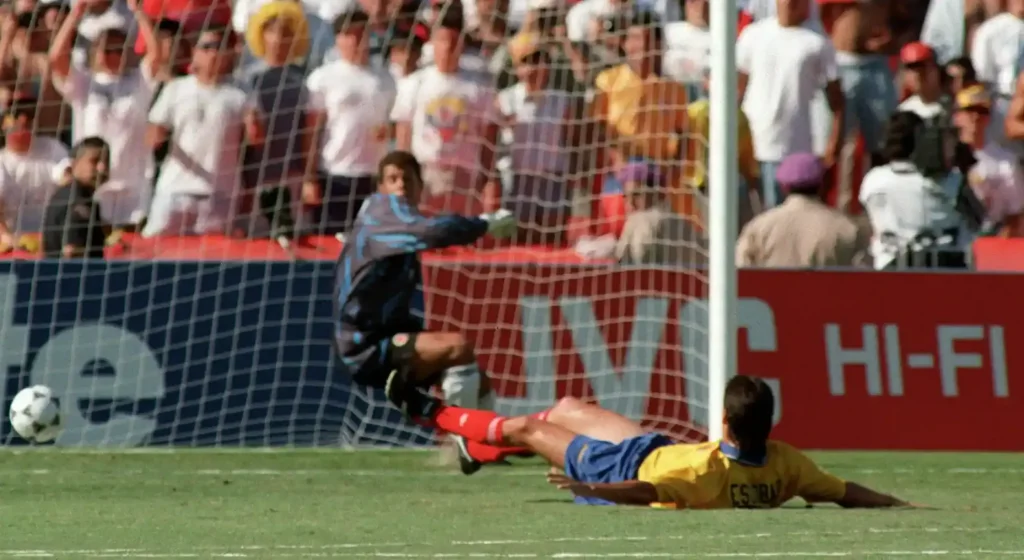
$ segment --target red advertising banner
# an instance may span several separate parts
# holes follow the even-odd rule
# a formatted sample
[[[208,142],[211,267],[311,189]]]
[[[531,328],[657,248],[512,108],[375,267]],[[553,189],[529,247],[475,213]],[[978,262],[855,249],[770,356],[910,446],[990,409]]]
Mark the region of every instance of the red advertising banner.
[[[1014,343],[1024,336],[1024,305],[1016,294],[1021,281],[1012,275],[766,271],[741,271],[738,317],[741,326],[739,372],[766,377],[778,389],[776,436],[804,448],[835,449],[1024,450],[1024,430],[1019,428],[1024,402],[1024,348]],[[706,366],[704,343],[706,324],[703,279],[684,271],[616,269],[575,265],[434,264],[427,265],[428,311],[433,327],[465,331],[477,344],[482,366],[492,373],[504,398],[534,407],[563,396],[583,397],[677,435],[697,438],[694,423],[703,425]]]

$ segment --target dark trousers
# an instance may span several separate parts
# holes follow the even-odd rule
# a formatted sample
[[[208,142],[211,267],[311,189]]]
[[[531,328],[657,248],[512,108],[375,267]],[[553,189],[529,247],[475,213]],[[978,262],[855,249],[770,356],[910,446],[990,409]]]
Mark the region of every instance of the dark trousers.
[[[355,176],[321,175],[321,184],[323,191],[323,202],[316,212],[315,219],[317,233],[324,235],[332,235],[349,232],[364,201],[370,196],[376,192],[376,179],[372,176]]]

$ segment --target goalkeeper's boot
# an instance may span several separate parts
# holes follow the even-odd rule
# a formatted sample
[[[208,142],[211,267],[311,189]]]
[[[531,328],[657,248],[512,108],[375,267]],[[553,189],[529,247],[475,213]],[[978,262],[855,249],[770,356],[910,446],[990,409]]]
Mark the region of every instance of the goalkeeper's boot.
[[[465,475],[471,475],[477,472],[482,466],[481,462],[473,458],[469,450],[467,439],[461,436],[452,435],[451,438],[455,445],[458,455],[459,464],[461,472]]]
[[[441,405],[440,401],[427,394],[409,382],[407,371],[403,368],[397,368],[390,373],[384,387],[385,395],[390,402],[403,413],[405,417],[414,422],[421,425],[432,427],[433,419]]]

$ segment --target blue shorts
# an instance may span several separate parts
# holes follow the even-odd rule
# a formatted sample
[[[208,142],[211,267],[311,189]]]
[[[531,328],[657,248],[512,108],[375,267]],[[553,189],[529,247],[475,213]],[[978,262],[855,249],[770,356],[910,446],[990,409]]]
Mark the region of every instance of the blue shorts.
[[[577,481],[593,483],[614,483],[637,479],[639,468],[650,453],[657,449],[675,443],[665,435],[653,432],[615,443],[599,440],[580,435],[576,436],[570,443],[566,451],[564,462],[566,475]],[[613,505],[602,499],[576,497],[576,503],[595,505]]]

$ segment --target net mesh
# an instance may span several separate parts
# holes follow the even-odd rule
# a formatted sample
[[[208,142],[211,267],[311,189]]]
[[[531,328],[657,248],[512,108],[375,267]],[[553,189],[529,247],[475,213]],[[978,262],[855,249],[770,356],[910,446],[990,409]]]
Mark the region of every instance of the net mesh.
[[[352,55],[343,36],[359,25],[351,16],[334,24],[343,4],[304,5],[305,23],[297,27],[286,8],[264,13],[257,4],[165,0],[144,3],[144,17],[136,19],[128,5],[86,1],[81,8],[18,2],[0,30],[5,138],[2,196],[13,258],[0,263],[0,370],[6,377],[6,401],[28,384],[48,384],[62,400],[66,426],[59,445],[430,445],[434,435],[405,423],[380,395],[351,385],[332,364],[332,294],[338,241],[363,197],[358,184],[332,185],[345,153],[330,153],[331,134],[358,138],[348,147],[363,154],[368,143],[411,148],[424,165],[435,210],[490,211],[499,205],[517,212],[522,231],[512,242],[487,242],[424,256],[427,328],[463,332],[475,345],[480,365],[496,382],[499,412],[512,415],[543,410],[565,396],[584,398],[685,440],[702,437],[706,420],[706,244],[703,239],[707,106],[701,104],[703,72],[661,35],[620,14],[596,14],[584,28],[565,21],[572,4],[512,5],[499,1],[380,7],[387,15],[366,36],[370,64],[396,77],[391,122],[405,94],[412,118],[383,127],[369,117],[389,95],[384,88],[372,99],[337,99],[345,83],[310,81],[317,70]],[[104,260],[40,259],[45,205],[70,177],[63,162],[71,145],[90,135],[102,137],[111,145],[111,184],[96,191],[104,219],[116,226]],[[445,61],[439,30],[461,13],[462,50],[456,87],[409,89],[407,74]],[[179,87],[180,76],[224,63],[224,90],[238,83],[237,93]],[[183,209],[161,197],[161,190],[206,180],[218,194]],[[309,50],[286,75],[266,81],[282,41],[308,44]],[[638,79],[627,69],[629,54],[654,67],[663,54],[669,78]],[[149,24],[156,40],[159,64],[134,49]],[[236,28],[240,42],[210,36],[201,31],[217,23]],[[341,196],[342,224],[320,211]],[[61,29],[76,17],[77,36],[61,37]],[[179,226],[207,232],[199,236],[173,236]],[[306,156],[310,144],[321,161],[309,168]],[[474,153],[448,158],[452,145]],[[18,441],[5,423],[3,441]],[[283,188],[266,195],[270,183]]]

